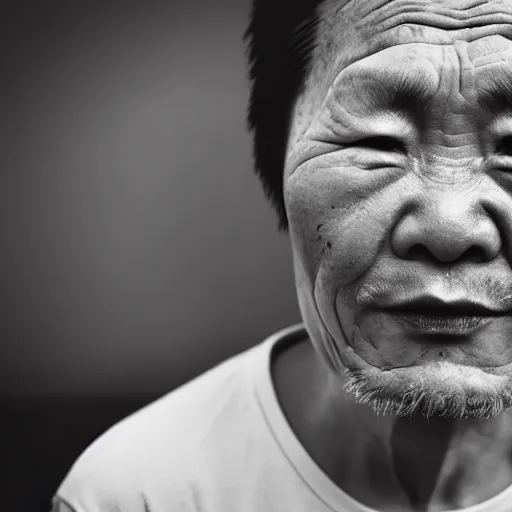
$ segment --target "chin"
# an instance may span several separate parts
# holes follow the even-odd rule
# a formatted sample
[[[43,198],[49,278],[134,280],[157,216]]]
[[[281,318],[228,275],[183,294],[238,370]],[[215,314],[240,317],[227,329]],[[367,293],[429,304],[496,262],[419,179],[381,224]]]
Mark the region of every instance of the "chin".
[[[489,419],[500,414],[512,406],[512,385],[510,376],[473,366],[467,366],[446,361],[440,361],[382,371],[377,368],[358,370],[346,370],[347,378],[345,390],[354,396],[357,403],[368,405],[376,414],[402,417],[423,416],[429,418],[462,419]]]

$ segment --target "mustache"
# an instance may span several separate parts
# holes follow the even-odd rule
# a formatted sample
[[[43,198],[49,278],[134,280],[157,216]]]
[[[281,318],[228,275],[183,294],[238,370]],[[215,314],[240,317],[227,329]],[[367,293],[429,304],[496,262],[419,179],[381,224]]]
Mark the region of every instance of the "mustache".
[[[440,295],[444,297],[451,297],[455,300],[461,299],[489,304],[500,310],[512,310],[512,277],[501,277],[494,272],[476,272],[454,273],[448,277],[436,273],[396,271],[386,273],[382,272],[367,275],[357,288],[355,298],[357,306],[364,308],[387,302],[397,298],[404,299],[421,295]]]

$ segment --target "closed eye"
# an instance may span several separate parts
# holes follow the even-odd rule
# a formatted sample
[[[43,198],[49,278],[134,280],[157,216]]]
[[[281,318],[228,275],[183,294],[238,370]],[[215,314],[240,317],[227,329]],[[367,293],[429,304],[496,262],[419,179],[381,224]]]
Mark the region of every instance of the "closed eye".
[[[496,148],[496,152],[499,154],[507,156],[512,156],[512,136],[504,136],[499,143]]]
[[[406,152],[406,148],[403,142],[393,137],[387,136],[376,136],[363,139],[350,143],[350,147],[362,147],[380,151],[391,152],[399,152],[404,153]]]

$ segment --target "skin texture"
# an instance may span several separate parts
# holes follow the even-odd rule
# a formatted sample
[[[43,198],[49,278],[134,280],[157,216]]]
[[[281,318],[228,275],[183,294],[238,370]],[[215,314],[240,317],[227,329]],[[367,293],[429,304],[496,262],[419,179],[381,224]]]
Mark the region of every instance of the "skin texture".
[[[286,415],[303,444],[334,481],[362,502],[381,510],[446,510],[480,503],[512,483],[510,456],[512,445],[510,412],[485,408],[488,419],[481,419],[478,405],[493,397],[510,407],[512,368],[512,317],[505,313],[512,309],[512,112],[508,85],[512,79],[512,1],[354,1],[326,2],[322,7],[318,41],[313,58],[313,68],[293,111],[283,181],[300,309],[315,352],[300,347],[278,357],[274,369],[276,389]],[[378,308],[425,293],[442,301],[473,300],[504,313],[466,336],[446,339],[417,332]],[[420,389],[423,396],[476,406],[474,417],[426,420],[424,412],[406,420],[391,416],[377,416],[362,403],[361,395],[344,392],[345,370],[365,375],[370,389],[402,398],[410,389]],[[300,400],[296,389],[302,385]]]
[[[317,331],[333,367],[393,369],[441,359],[457,363],[495,368],[493,373],[509,375],[512,351],[508,341],[512,325],[507,317],[495,322],[469,343],[442,351],[428,350],[429,342],[406,343],[410,338],[403,328],[367,311],[369,305],[396,297],[403,299],[421,291],[448,300],[477,297],[484,303],[505,308],[512,307],[512,284],[508,251],[512,221],[512,158],[497,151],[501,141],[512,132],[512,118],[501,109],[489,110],[484,93],[512,75],[512,44],[500,34],[472,39],[470,28],[438,36],[438,29],[399,26],[353,47],[351,42],[336,40],[344,27],[330,27],[334,41],[322,43],[330,50],[337,74],[323,60],[324,75],[317,69],[297,107],[288,149],[284,185],[301,304],[307,318],[313,317],[311,329]],[[378,136],[394,137],[402,147],[386,152],[365,141]],[[393,91],[403,84],[420,89],[421,95],[406,90],[410,97],[394,98]],[[399,13],[402,2],[390,2],[382,8],[385,24],[389,24],[390,5]],[[363,17],[361,24],[375,23],[376,32],[380,27],[377,15]],[[344,21],[356,8],[336,13]],[[425,12],[417,12],[423,24],[428,20]],[[492,329],[493,344],[486,342]]]

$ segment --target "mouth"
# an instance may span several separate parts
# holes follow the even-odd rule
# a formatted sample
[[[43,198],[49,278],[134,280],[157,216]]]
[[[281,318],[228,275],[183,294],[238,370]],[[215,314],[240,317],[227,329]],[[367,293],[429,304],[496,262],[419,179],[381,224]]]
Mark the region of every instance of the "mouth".
[[[396,319],[400,320],[410,328],[419,331],[431,334],[460,335],[468,334],[500,317],[511,313],[483,305],[474,301],[464,300],[449,302],[433,297],[425,296],[399,303],[390,304],[380,310],[384,313],[391,315]]]

